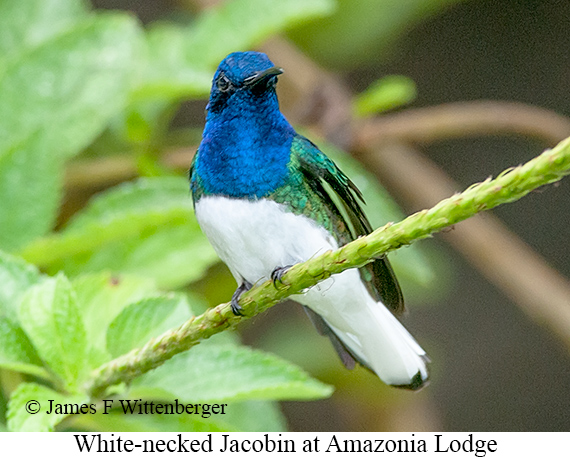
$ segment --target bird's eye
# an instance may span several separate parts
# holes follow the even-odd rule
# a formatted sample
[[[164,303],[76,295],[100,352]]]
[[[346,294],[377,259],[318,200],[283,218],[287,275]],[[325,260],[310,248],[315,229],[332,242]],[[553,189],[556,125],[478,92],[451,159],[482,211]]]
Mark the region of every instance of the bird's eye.
[[[216,83],[218,89],[222,92],[226,92],[230,90],[233,86],[231,82],[225,75],[221,75],[218,79]]]

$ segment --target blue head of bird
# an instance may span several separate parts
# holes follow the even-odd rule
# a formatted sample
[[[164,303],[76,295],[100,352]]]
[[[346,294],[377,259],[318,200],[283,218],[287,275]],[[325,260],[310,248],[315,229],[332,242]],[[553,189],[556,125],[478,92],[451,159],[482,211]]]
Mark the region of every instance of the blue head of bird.
[[[220,64],[214,76],[211,91],[210,99],[207,109],[209,119],[221,114],[230,112],[237,115],[243,110],[248,111],[253,109],[266,111],[270,113],[279,110],[275,89],[278,75],[283,71],[274,65],[265,54],[257,52],[236,52],[228,55]]]
[[[241,198],[259,198],[269,193],[282,184],[286,176],[291,144],[296,133],[280,111],[276,91],[277,76],[283,71],[274,65],[265,54],[257,52],[236,52],[227,56],[220,64],[214,76],[207,111],[206,124],[199,149],[200,155],[196,166],[206,192]]]

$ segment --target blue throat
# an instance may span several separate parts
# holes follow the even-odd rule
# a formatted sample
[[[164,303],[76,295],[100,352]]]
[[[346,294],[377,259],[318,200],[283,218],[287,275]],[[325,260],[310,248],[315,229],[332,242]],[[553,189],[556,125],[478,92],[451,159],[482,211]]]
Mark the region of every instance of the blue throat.
[[[231,101],[218,108],[210,102],[202,141],[199,147],[199,154],[195,164],[195,170],[205,195],[221,195],[236,198],[258,199],[268,195],[284,184],[288,174],[288,165],[292,141],[296,134],[294,130],[279,110],[277,98],[274,90],[270,90],[259,96],[242,90],[232,95]]]

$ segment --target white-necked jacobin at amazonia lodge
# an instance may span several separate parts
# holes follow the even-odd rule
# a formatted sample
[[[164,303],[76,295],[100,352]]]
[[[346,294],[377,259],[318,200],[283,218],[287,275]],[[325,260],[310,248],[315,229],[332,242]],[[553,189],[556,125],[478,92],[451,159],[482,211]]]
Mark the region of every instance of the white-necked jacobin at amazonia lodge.
[[[371,227],[359,203],[362,197],[358,189],[337,166],[310,141],[296,132],[280,111],[275,88],[281,69],[275,66],[265,54],[256,52],[237,52],[229,55],[220,63],[213,80],[203,137],[190,170],[191,188],[198,222],[219,256],[227,265],[239,285],[232,298],[232,310],[239,315],[239,296],[254,284],[270,279],[279,280],[288,267],[330,250],[334,250],[360,236],[370,233]],[[373,371],[387,384],[414,389],[421,388],[428,378],[426,353],[393,314],[403,311],[403,297],[396,278],[387,259],[383,257],[363,268],[346,270],[291,298],[302,304],[319,332],[329,337],[345,366],[352,369],[357,361]]]

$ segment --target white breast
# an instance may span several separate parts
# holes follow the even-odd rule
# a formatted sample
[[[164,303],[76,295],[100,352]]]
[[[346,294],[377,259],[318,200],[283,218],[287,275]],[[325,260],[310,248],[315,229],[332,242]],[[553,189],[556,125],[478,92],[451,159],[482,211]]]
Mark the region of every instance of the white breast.
[[[270,200],[263,199],[255,201],[240,200],[217,196],[204,196],[196,204],[196,216],[202,229],[220,257],[228,266],[239,284],[244,279],[253,284],[261,280],[267,280],[274,268],[290,265],[307,260],[315,255],[338,247],[336,241],[327,231],[305,216],[296,215],[285,210],[284,206]]]

